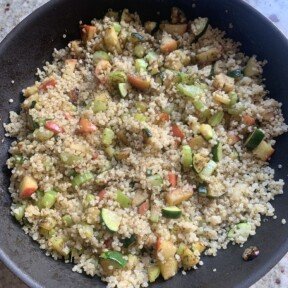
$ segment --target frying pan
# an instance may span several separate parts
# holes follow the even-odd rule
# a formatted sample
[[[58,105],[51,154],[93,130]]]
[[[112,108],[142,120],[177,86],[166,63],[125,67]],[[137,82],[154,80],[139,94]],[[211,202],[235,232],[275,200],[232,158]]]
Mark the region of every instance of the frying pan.
[[[138,11],[142,20],[158,20],[169,19],[171,6],[177,6],[184,10],[188,18],[192,19],[199,16],[208,17],[212,25],[226,31],[228,36],[242,43],[242,50],[249,55],[257,54],[259,59],[267,59],[268,63],[265,67],[264,73],[265,83],[270,91],[272,97],[283,103],[283,113],[288,120],[288,43],[284,36],[267,20],[251,7],[239,0],[206,0],[196,1],[180,0],[176,1],[146,0],[80,0],[52,0],[29,16],[8,35],[0,46],[0,115],[3,122],[8,122],[8,114],[9,110],[19,111],[22,99],[20,93],[22,88],[32,84],[35,80],[34,75],[37,67],[42,67],[45,61],[51,60],[51,54],[54,47],[59,48],[63,47],[71,40],[79,37],[79,19],[87,23],[95,17],[102,18],[109,7],[118,10],[128,7],[131,11]],[[161,280],[150,286],[167,288],[178,287],[197,287],[202,288],[223,287],[248,287],[262,276],[278,262],[288,249],[288,228],[280,222],[282,218],[287,218],[288,193],[286,184],[283,195],[277,196],[273,203],[279,220],[270,219],[258,228],[256,236],[251,237],[244,247],[229,245],[228,249],[220,251],[217,257],[204,257],[204,266],[197,270],[189,272],[185,277],[180,273],[175,277],[167,282]],[[59,287],[63,288],[84,287],[106,287],[97,277],[92,278],[72,272],[72,264],[65,264],[60,261],[55,261],[45,255],[39,248],[38,244],[25,234],[10,214],[10,199],[8,191],[9,179],[10,174],[5,165],[8,155],[8,149],[12,139],[6,139],[1,143],[0,156],[1,171],[0,180],[0,259],[18,276],[31,287]],[[277,138],[276,152],[271,161],[271,165],[276,169],[276,178],[287,179],[288,167],[287,154],[288,134]],[[251,262],[244,262],[241,257],[244,248],[255,244],[260,250],[260,256]],[[4,131],[1,124],[0,133],[1,140],[4,136]],[[229,23],[233,23],[233,29],[229,29]],[[11,98],[15,101],[11,104],[7,101]],[[283,168],[277,169],[278,164],[282,164]],[[211,272],[215,267],[217,272]],[[64,40],[63,34],[68,35]],[[13,85],[10,80],[16,81]]]

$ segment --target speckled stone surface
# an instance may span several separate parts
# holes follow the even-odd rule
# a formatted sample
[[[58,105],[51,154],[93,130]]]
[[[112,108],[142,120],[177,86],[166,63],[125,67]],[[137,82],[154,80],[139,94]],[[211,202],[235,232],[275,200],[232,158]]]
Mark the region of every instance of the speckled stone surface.
[[[48,1],[46,0],[0,0],[0,41],[24,18],[37,8]],[[245,0],[268,18],[288,37],[288,0]],[[250,288],[288,288],[288,253],[269,273]],[[28,287],[19,280],[0,262],[0,288],[25,288]]]

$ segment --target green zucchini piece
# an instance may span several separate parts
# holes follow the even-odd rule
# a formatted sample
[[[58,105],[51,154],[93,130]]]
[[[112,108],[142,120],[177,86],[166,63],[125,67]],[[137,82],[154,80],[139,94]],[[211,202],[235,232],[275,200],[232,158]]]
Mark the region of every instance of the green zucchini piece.
[[[212,152],[213,158],[212,156],[213,161],[217,162],[221,161],[221,160],[223,157],[222,145],[219,141],[215,146],[212,147]]]
[[[105,208],[102,208],[101,213],[101,218],[103,222],[108,229],[109,231],[113,232],[117,232],[119,228],[121,221],[121,217],[118,216],[115,212]]]
[[[126,97],[128,93],[127,88],[127,84],[125,83],[118,83],[118,89],[120,93],[120,94],[122,97]]]
[[[204,184],[200,184],[197,188],[198,195],[201,197],[207,197],[208,195],[208,189],[206,185]]]
[[[191,98],[192,99],[198,99],[202,96],[204,95],[204,90],[202,88],[195,85],[189,85],[180,83],[176,86],[178,91],[183,95]]]
[[[255,156],[256,156],[263,161],[267,161],[271,156],[274,152],[275,151],[274,148],[272,148],[271,144],[267,143],[266,141],[262,140],[260,144],[252,151]]]
[[[204,168],[207,164],[207,158],[204,157],[200,154],[198,153],[193,156],[193,167],[196,173],[200,173]]]
[[[230,229],[227,235],[228,238],[231,239],[235,239],[239,237],[241,237],[245,239],[247,239],[249,236],[252,228],[250,223],[238,223]]]
[[[77,174],[72,180],[72,186],[74,187],[78,186],[78,187],[94,179],[94,175],[92,173],[88,171],[89,172],[80,173],[82,174]]]
[[[152,265],[148,267],[148,279],[150,283],[155,282],[155,281],[160,275],[160,268],[159,266],[155,264],[156,265]]]
[[[117,34],[119,34],[121,30],[122,27],[121,26],[119,22],[113,22],[113,24],[112,24],[114,29]]]
[[[138,44],[134,47],[133,54],[138,58],[143,58],[145,54],[145,48],[142,44]],[[146,57],[145,58],[146,60]]]
[[[193,33],[195,36],[194,42],[198,41],[199,38],[204,35],[207,30],[207,29],[209,25],[209,19],[207,18],[202,18],[198,17],[200,18],[195,19],[193,23],[194,24],[192,29]]]
[[[161,187],[163,184],[163,179],[160,175],[157,174],[147,177],[147,182],[153,187]]]
[[[204,138],[208,141],[212,139],[214,135],[214,131],[212,127],[208,124],[201,124],[199,128],[199,131]]]
[[[148,67],[148,63],[143,59],[136,59],[135,62],[135,70],[140,73],[144,71],[146,71],[147,67]]]
[[[21,221],[23,219],[25,212],[26,204],[20,205],[22,204],[18,204],[15,206],[16,207],[12,209],[12,212],[14,216],[17,221]]]
[[[228,95],[230,99],[229,106],[231,107],[235,105],[238,101],[238,96],[236,92],[230,92]]]
[[[215,161],[211,160],[207,163],[207,164],[199,174],[199,175],[201,179],[205,179],[207,177],[211,176],[217,167],[217,163]]]
[[[221,122],[224,116],[224,112],[222,111],[218,111],[218,112],[211,116],[208,121],[209,125],[213,126],[211,127],[219,125]]]
[[[227,76],[228,76],[237,80],[238,80],[244,77],[242,69],[236,69],[234,70],[228,71]]]
[[[191,147],[188,145],[183,145],[181,152],[181,160],[182,166],[184,171],[187,171],[191,169],[192,165],[193,154],[192,151]]]
[[[248,150],[252,150],[256,148],[261,142],[264,138],[265,136],[264,132],[260,129],[256,128],[249,136],[245,142],[244,144]]]
[[[119,189],[116,194],[116,200],[120,205],[121,208],[127,208],[131,206],[132,202],[132,200],[121,191]]]
[[[103,252],[100,256],[100,258],[104,259],[109,260],[114,263],[119,265],[121,268],[125,267],[128,261],[124,258],[123,254],[117,251],[105,251],[107,252]]]
[[[102,143],[106,146],[108,146],[112,144],[115,137],[115,134],[113,130],[109,128],[105,128],[102,134]]]
[[[96,51],[93,55],[93,60],[94,64],[96,64],[101,60],[105,60],[110,61],[111,59],[111,58],[107,52],[103,51]]]
[[[135,242],[136,244],[137,239],[135,235],[133,235],[135,234],[131,235],[131,237],[122,239],[123,240],[119,240],[123,243],[123,247],[125,248],[128,248],[134,244]]]
[[[181,209],[177,208],[179,207],[173,206],[169,206],[171,207],[166,207],[162,209],[162,215],[167,218],[173,219],[177,219],[177,218],[181,217],[182,213]]]

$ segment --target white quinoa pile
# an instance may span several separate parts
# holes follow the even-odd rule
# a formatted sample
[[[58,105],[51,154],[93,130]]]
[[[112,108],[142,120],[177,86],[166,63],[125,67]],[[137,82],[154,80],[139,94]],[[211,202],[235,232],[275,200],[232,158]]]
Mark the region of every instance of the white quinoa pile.
[[[229,242],[243,244],[261,224],[261,216],[274,216],[274,209],[269,202],[275,195],[283,193],[283,180],[274,180],[274,171],[267,163],[274,151],[275,138],[288,130],[281,112],[281,103],[269,97],[262,81],[262,70],[265,63],[257,61],[255,56],[248,57],[239,51],[240,44],[225,37],[225,33],[210,26],[207,18],[187,19],[180,9],[172,8],[171,20],[158,25],[154,22],[141,23],[137,14],[109,11],[103,19],[92,21],[90,25],[81,25],[82,39],[70,42],[66,48],[53,52],[54,60],[37,72],[39,79],[34,85],[23,90],[25,98],[20,113],[10,112],[11,123],[5,126],[7,133],[17,139],[11,144],[8,166],[12,171],[10,190],[13,200],[12,213],[31,237],[53,258],[75,263],[73,271],[99,276],[111,287],[146,287],[160,275],[166,280],[174,276],[179,269],[190,270],[202,265],[201,254],[216,255],[218,249],[226,249]]]

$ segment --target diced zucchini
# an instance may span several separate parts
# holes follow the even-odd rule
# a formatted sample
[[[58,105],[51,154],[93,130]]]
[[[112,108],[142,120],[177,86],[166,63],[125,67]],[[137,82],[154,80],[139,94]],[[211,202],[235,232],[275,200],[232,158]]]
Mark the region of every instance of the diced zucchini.
[[[26,204],[17,204],[12,210],[12,212],[14,216],[17,221],[21,221],[23,219],[25,212]]]
[[[147,182],[153,187],[161,187],[163,184],[163,179],[160,175],[157,174],[147,177]]]
[[[83,159],[82,158],[82,157],[78,155],[74,155],[66,152],[62,152],[60,155],[61,162],[64,164],[69,166],[74,165]]]
[[[206,248],[204,244],[200,242],[196,242],[192,244],[192,248],[193,252],[197,252],[196,251],[200,253],[203,253],[201,252],[205,251]]]
[[[56,201],[57,196],[57,192],[52,190],[45,192],[43,196],[39,199],[37,205],[40,208],[38,209],[47,208],[52,208]]]
[[[120,93],[121,97],[126,97],[128,93],[127,88],[127,84],[125,83],[119,83],[118,85],[118,89]]]
[[[228,76],[237,80],[241,79],[242,77],[243,79],[243,73],[242,69],[237,69],[229,71],[228,70],[227,76]]]
[[[245,142],[244,144],[248,150],[252,150],[256,148],[261,142],[264,138],[265,136],[264,132],[260,129],[256,128],[249,136]]]
[[[39,128],[34,130],[33,135],[34,138],[41,142],[44,142],[48,140],[54,136],[54,133],[53,132],[49,130],[44,128],[45,127],[41,127]]]
[[[115,212],[105,208],[102,208],[101,213],[101,218],[103,222],[108,229],[109,231],[113,232],[117,232],[119,228],[121,221],[121,217]]]
[[[233,115],[239,115],[245,110],[245,106],[241,103],[238,103],[232,107],[227,109],[228,114]]]
[[[109,75],[109,79],[110,83],[114,84],[125,83],[127,81],[127,77],[124,71],[116,70],[112,72]]]
[[[145,50],[146,50],[144,46],[142,44],[138,44],[134,47],[133,54],[138,58],[143,58],[145,54]],[[145,58],[146,60],[146,57]]]
[[[193,167],[196,173],[200,173],[204,168],[207,164],[209,160],[210,159],[206,157],[201,155],[200,153],[196,153],[198,154],[194,154],[193,161]]]
[[[251,77],[259,75],[260,72],[259,67],[259,66],[255,57],[254,56],[250,58],[247,63],[245,69],[244,67],[244,71],[243,71],[245,76]]]
[[[204,138],[208,141],[212,139],[213,138],[215,133],[212,127],[208,124],[201,124],[199,128],[199,131]]]
[[[217,163],[212,160],[211,159],[199,174],[200,178],[205,179],[207,177],[211,176],[217,167]]]
[[[168,206],[170,207],[166,207],[162,209],[162,215],[167,218],[173,219],[177,219],[177,218],[181,217],[182,213],[181,209],[177,208],[179,207],[173,206]]]
[[[204,18],[198,17],[200,18],[195,19],[192,24],[191,27],[192,31],[195,36],[194,42],[196,42],[200,37],[204,35],[209,25],[209,20],[208,18]]]
[[[134,116],[134,119],[140,122],[146,122],[147,118],[144,114],[140,113],[136,113]]]
[[[198,195],[201,197],[207,197],[208,195],[208,189],[206,185],[204,184],[200,184],[197,188]]]
[[[103,93],[96,95],[91,105],[92,109],[94,113],[103,112],[107,110],[108,108],[108,95],[106,93]]]
[[[73,225],[73,220],[71,216],[67,214],[63,216],[62,219],[65,225],[65,226],[69,227]]]
[[[159,265],[155,264],[148,267],[148,279],[150,283],[155,282],[155,281],[160,275],[160,269]]]
[[[183,95],[188,97],[192,99],[198,99],[205,94],[202,88],[198,86],[194,85],[188,85],[180,83],[177,86],[178,91]]]
[[[222,144],[219,142],[217,144],[212,147],[212,152],[213,158],[212,156],[213,161],[217,162],[221,161],[221,160],[223,156],[222,148]]]
[[[106,146],[112,145],[113,141],[115,137],[115,135],[114,131],[110,128],[105,128],[102,134],[102,143]]]
[[[132,200],[121,191],[119,189],[116,194],[116,200],[120,205],[123,208],[127,208],[131,206],[132,202]]]
[[[188,141],[189,146],[194,150],[197,150],[202,148],[206,148],[207,146],[207,141],[200,135],[194,137]]]
[[[125,248],[128,248],[134,244],[135,242],[136,244],[137,239],[135,235],[133,234],[131,237],[122,239],[123,240],[119,240],[123,243],[123,247]]]
[[[166,260],[174,257],[177,250],[176,246],[172,243],[172,242],[160,239],[158,239],[156,246],[157,254],[157,258],[162,261],[162,259]]]
[[[227,235],[228,238],[231,239],[235,240],[236,239],[239,237],[244,238],[242,239],[247,239],[249,236],[252,228],[250,223],[239,223],[235,225],[229,230],[229,231]]]
[[[94,179],[94,175],[91,172],[87,171],[89,172],[80,173],[82,174],[77,174],[72,180],[72,186],[74,187],[78,186],[79,187],[84,184]]]
[[[144,42],[146,40],[144,35],[140,33],[136,32],[135,32],[131,33],[131,34],[129,38],[129,42],[136,43],[140,42]]]
[[[148,106],[147,103],[146,103],[142,101],[138,101],[135,103],[135,108],[136,106],[137,110],[143,113],[147,111],[148,110]]]
[[[115,269],[115,264],[120,268],[126,267],[127,261],[121,253],[117,251],[105,251],[107,252],[103,252],[100,256],[101,259],[109,260],[111,264]]]
[[[193,194],[193,188],[189,186],[189,188],[184,187],[171,190],[165,195],[165,199],[168,205],[173,206],[181,204],[184,201],[188,200]]]
[[[149,64],[150,65],[158,59],[159,55],[153,51],[150,51],[150,53],[149,51],[145,57],[145,59]]]
[[[188,145],[183,145],[181,152],[181,163],[184,171],[189,171],[191,169],[192,165],[192,161],[193,155],[191,147]]]
[[[185,270],[189,270],[190,269],[196,265],[197,265],[200,259],[187,247],[186,247],[181,255],[180,254],[183,267]]]
[[[231,107],[235,105],[238,101],[238,96],[236,92],[230,92],[228,95],[230,99],[229,106]]]
[[[83,224],[78,226],[78,232],[81,238],[84,239],[89,239],[93,238],[94,234],[93,226],[91,225],[85,224]]]
[[[147,67],[148,67],[148,63],[143,59],[136,59],[135,62],[135,67],[136,71],[140,73],[144,71],[146,71]]]
[[[170,258],[165,261],[166,262],[162,262],[158,265],[160,265],[160,268],[161,274],[165,281],[172,277],[175,276],[178,270],[178,263],[176,259],[174,258]]]
[[[193,104],[196,110],[202,113],[206,111],[207,110],[207,106],[200,100],[196,99],[194,101],[193,99]]]
[[[274,152],[275,151],[272,147],[271,144],[267,143],[266,141],[262,140],[258,146],[252,151],[254,155],[255,155],[260,159],[263,161],[267,161],[271,156]]]
[[[120,44],[117,33],[116,32],[114,28],[115,27],[110,27],[105,30],[104,38],[103,39],[106,47],[108,51],[113,53],[116,49],[117,53],[121,53],[122,50]]]
[[[69,249],[65,249],[65,241],[64,237],[60,237],[54,236],[49,241],[50,246],[51,244],[52,249],[56,251],[58,253],[63,256],[67,256],[68,255],[70,251]]]
[[[224,116],[224,112],[223,111],[219,111],[217,112],[209,118],[208,122],[212,127],[216,126],[220,124]]]
[[[160,29],[168,33],[168,34],[175,35],[183,35],[187,30],[187,24],[177,24],[164,23],[160,24]]]
[[[121,26],[119,22],[113,22],[113,27],[117,34],[119,34],[121,30],[122,27]]]
[[[96,51],[93,55],[93,61],[95,65],[101,60],[103,60],[110,61],[111,59],[110,55],[107,52],[103,51]]]
[[[201,52],[196,54],[196,61],[200,64],[208,64],[217,60],[221,57],[221,53],[220,49],[219,49],[215,47],[212,47],[206,51]]]

